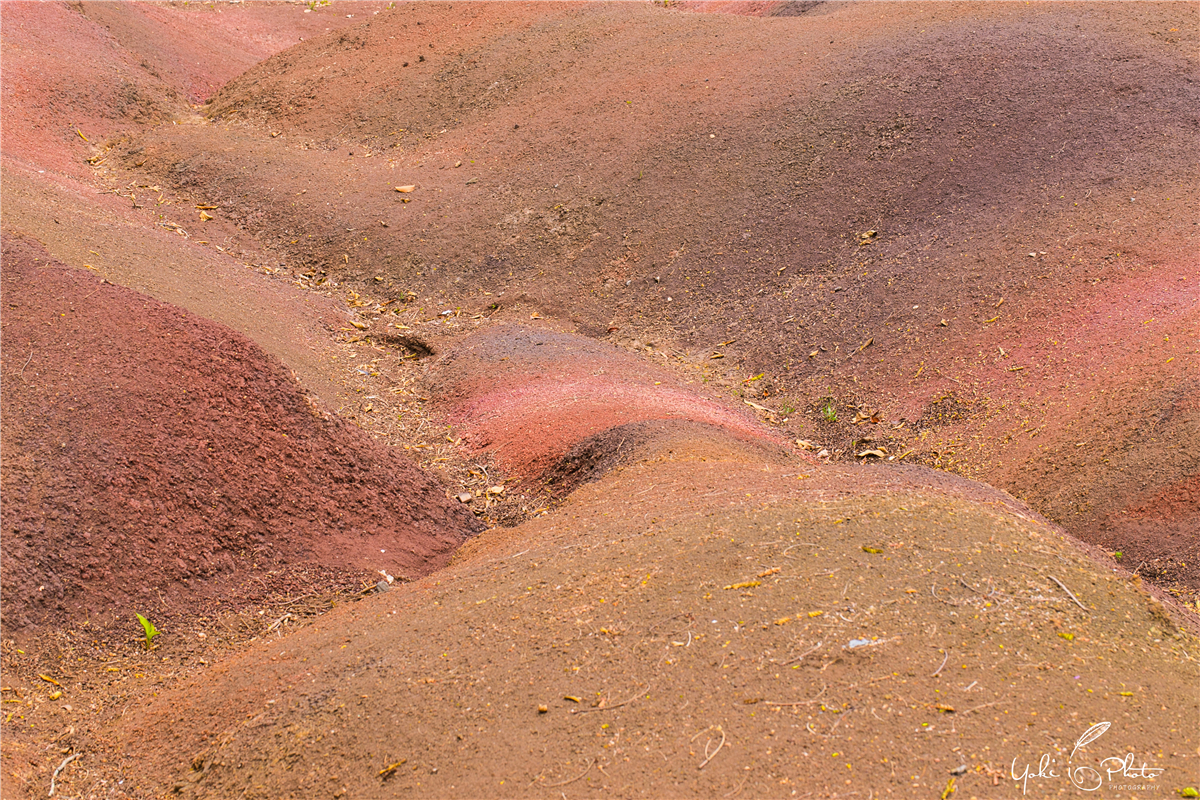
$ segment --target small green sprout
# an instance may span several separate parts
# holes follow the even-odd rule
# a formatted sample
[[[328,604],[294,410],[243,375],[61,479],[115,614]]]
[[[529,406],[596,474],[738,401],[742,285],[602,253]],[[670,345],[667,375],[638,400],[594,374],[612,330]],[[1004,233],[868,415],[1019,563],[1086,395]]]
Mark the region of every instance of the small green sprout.
[[[1124,555],[1122,551],[1116,551],[1111,555],[1115,560],[1120,561]]]
[[[144,631],[145,636],[144,645],[146,649],[153,649],[152,641],[154,637],[160,634],[153,624],[139,613],[136,616]]]
[[[828,422],[833,423],[837,421],[837,410],[831,398],[827,398],[820,411],[824,419]]]

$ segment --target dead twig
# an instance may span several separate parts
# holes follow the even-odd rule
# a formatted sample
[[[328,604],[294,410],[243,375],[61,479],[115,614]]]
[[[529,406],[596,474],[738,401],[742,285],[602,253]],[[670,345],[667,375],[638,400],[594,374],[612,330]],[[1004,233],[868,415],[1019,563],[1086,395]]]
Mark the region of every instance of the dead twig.
[[[835,724],[833,725],[828,734],[822,734],[817,731],[816,730],[811,722],[806,724],[806,729],[811,734],[823,738],[832,738],[833,733],[843,720],[846,714],[841,714]]]
[[[716,729],[721,735],[721,740],[714,751],[710,755],[708,751],[709,744],[711,744],[711,738],[706,742],[705,749],[706,758],[699,764],[698,769],[702,769],[720,752],[726,741],[726,736],[721,725],[717,725]],[[712,729],[712,726],[705,731],[701,731],[696,737],[707,731]]]
[[[268,627],[267,631],[268,633],[272,631],[283,623],[287,620],[296,618],[290,613],[286,613],[278,619]]]
[[[810,700],[791,702],[779,702],[765,701],[765,705],[785,707],[792,707],[811,704],[818,702],[820,697],[824,694],[827,689],[827,684],[823,684],[822,690]]]
[[[595,763],[595,759],[589,759],[589,763],[585,770],[576,777],[560,782],[549,784],[542,784],[548,788],[563,786],[574,782],[584,777],[590,770]]]
[[[31,351],[27,360],[20,370],[18,377],[23,379],[23,373],[25,369],[31,361],[35,350],[31,347]]]
[[[650,691],[650,686],[644,690],[640,690],[627,700],[616,704],[591,708],[575,709],[570,710],[568,713],[573,714],[577,714],[611,710],[617,708],[630,704],[644,694]]]
[[[56,780],[60,773],[68,764],[82,756],[82,753],[77,753],[66,757],[53,772],[49,792],[48,797],[53,797],[56,790]]]
[[[936,592],[937,586],[936,582],[931,585],[931,596],[936,600],[944,604],[949,605],[953,607],[957,607],[961,604],[945,600],[937,596]]]
[[[1081,603],[1077,597],[1072,593],[1070,589],[1063,584],[1060,580],[1049,574],[1050,579],[1054,581],[1075,603],[1078,606],[1086,612],[1090,612],[1088,608]]]
[[[749,775],[749,771],[743,778],[736,788],[729,793],[722,796],[725,798],[729,798],[734,796],[738,794],[741,790],[748,779]]]
[[[293,605],[300,602],[300,601],[308,598],[314,596],[315,593],[308,593],[298,597],[270,603],[270,605],[277,606],[284,606]]]
[[[895,677],[891,675],[883,675],[864,682],[859,682],[842,687],[846,690],[856,688],[861,685],[866,685],[868,686],[880,681],[887,680]]]
[[[795,658],[783,663],[781,666],[790,666],[803,660],[808,655],[820,648],[823,644],[823,642],[819,642]]]
[[[942,671],[944,667],[948,660],[948,650],[944,657],[943,661],[939,667],[930,677],[937,677]]]
[[[995,701],[988,703],[984,704],[974,707],[961,713],[968,714],[975,711],[1002,703],[1004,701]]]
[[[85,300],[89,299],[101,289],[103,285],[109,283],[105,278],[101,278],[100,284],[97,289],[90,293],[84,297]]]

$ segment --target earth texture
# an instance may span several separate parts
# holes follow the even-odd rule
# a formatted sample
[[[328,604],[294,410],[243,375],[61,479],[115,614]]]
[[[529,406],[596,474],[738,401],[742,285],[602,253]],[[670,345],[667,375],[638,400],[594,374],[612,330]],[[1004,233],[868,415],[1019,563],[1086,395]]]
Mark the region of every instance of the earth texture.
[[[1190,3],[392,3],[6,3],[0,6],[0,295],[2,694],[3,797],[875,797],[1162,796],[1200,786],[1200,535],[1200,286],[1196,152],[1200,152],[1200,7]]]

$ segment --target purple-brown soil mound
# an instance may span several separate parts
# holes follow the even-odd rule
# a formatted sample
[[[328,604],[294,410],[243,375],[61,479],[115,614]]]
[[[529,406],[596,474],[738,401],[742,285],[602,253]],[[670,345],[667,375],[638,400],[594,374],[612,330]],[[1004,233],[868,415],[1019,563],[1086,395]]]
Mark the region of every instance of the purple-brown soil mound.
[[[385,570],[396,576],[419,576],[445,564],[453,550],[480,527],[473,517],[446,498],[444,489],[395,452],[378,445],[363,432],[317,410],[286,370],[238,333],[49,260],[37,245],[9,237],[4,240],[3,409],[3,584],[6,626],[20,627],[44,621],[155,609],[164,614],[194,603],[217,580],[248,580],[257,573],[276,576],[300,565],[355,572]]]

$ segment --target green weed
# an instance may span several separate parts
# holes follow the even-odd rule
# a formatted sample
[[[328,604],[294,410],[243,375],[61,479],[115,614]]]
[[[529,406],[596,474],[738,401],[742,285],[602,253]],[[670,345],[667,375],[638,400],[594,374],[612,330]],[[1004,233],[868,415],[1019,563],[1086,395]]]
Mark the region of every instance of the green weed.
[[[152,642],[153,638],[160,634],[153,624],[139,613],[136,616],[144,631],[145,638],[144,641],[144,646],[147,650],[152,649]]]

